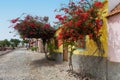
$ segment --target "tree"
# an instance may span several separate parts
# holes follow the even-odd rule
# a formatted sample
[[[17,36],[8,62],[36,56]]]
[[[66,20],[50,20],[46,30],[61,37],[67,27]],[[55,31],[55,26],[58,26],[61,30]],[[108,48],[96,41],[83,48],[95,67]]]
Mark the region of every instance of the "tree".
[[[21,42],[23,47],[26,43],[26,47],[29,47],[27,45],[29,42],[29,40],[25,39],[27,40],[22,40]]]
[[[0,41],[0,46],[4,46],[3,47],[5,46],[5,42],[4,41]]]
[[[4,41],[5,45],[9,47],[11,45],[10,42],[10,40],[9,42],[6,38]]]
[[[0,41],[0,46],[1,50],[5,50],[5,45],[6,45],[4,41]]]
[[[49,43],[50,37],[51,39],[54,35],[55,31],[56,30],[52,27],[51,26],[48,22],[48,17],[44,16],[46,17],[40,17],[36,16],[34,17],[30,15],[29,15],[25,16],[25,17],[21,19],[21,17],[15,18],[17,19],[12,19],[11,22],[14,26],[13,27],[20,35],[23,39],[28,38],[28,39],[31,38],[37,38],[35,39],[41,38],[43,42],[44,48],[43,48],[45,53],[46,59],[47,57],[47,52],[45,50],[45,45],[48,41]]]
[[[60,29],[61,29],[59,34],[58,36],[58,40],[59,40],[63,41],[63,45],[64,44],[71,47],[70,55],[69,60],[70,61],[69,64],[71,70],[73,70],[72,61],[73,50],[74,52],[75,48],[72,46],[76,46],[76,44],[78,41],[79,40],[84,39],[84,37],[88,35],[90,39],[91,39],[96,43],[97,49],[100,53],[100,55],[103,55],[104,51],[100,38],[102,35],[101,28],[103,25],[103,21],[101,17],[102,13],[102,10],[101,10],[103,6],[102,2],[97,1],[97,0],[92,4],[87,0],[82,0],[77,3],[71,2],[70,2],[67,7],[63,7],[59,10],[64,12],[64,14],[62,13],[63,15],[58,14],[57,16],[56,14],[56,18],[60,21],[56,23],[62,24],[61,25]],[[96,50],[95,51],[96,53]]]
[[[29,40],[24,40],[21,42],[25,43],[29,43]]]
[[[12,46],[14,47],[18,47],[18,46],[20,42],[20,40],[18,39],[11,39],[10,41]]]

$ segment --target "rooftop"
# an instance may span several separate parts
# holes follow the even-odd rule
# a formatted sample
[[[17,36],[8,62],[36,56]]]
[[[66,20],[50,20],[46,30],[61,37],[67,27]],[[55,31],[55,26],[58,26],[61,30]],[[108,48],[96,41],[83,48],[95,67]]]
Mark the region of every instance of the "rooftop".
[[[112,11],[111,9],[111,13],[110,11],[107,17],[113,16],[114,15],[120,13],[120,1],[119,3]]]

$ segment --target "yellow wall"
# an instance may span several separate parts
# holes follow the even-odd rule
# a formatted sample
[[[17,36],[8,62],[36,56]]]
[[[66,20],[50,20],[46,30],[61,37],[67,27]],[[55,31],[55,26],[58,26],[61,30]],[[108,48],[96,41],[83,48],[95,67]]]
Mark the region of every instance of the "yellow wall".
[[[104,34],[101,36],[101,40],[105,51],[105,54],[102,56],[106,57],[108,52],[107,41],[107,21],[105,17],[107,16],[108,10],[108,1],[106,0],[104,2],[105,7],[104,5],[103,9],[101,9],[102,11],[102,16],[101,17],[103,18],[103,22],[104,24],[101,30],[101,32]],[[88,35],[86,38],[86,49],[81,51],[79,50],[74,51],[74,54],[78,54],[87,55],[99,56],[98,55],[97,53],[99,52],[96,53],[93,55],[93,53],[96,49],[97,48],[93,40],[89,39]]]
[[[103,22],[104,24],[101,30],[101,32],[104,34],[101,36],[101,40],[105,51],[104,57],[106,57],[108,52],[107,43],[107,22],[105,16],[107,16],[108,10],[108,1],[106,0],[104,1],[104,5],[105,5],[103,9],[102,9],[101,8],[100,13],[101,11],[102,10],[102,15],[101,17],[103,18]],[[86,35],[86,48],[83,50],[76,50],[75,49],[74,54],[77,54],[87,55],[91,56],[91,55],[94,56],[98,56],[98,52],[93,55],[93,52],[97,49],[97,48],[93,40],[89,39],[88,35],[87,37]],[[63,48],[62,45],[60,46],[58,51],[61,52],[63,52]],[[59,32],[60,31],[56,32],[59,33]]]

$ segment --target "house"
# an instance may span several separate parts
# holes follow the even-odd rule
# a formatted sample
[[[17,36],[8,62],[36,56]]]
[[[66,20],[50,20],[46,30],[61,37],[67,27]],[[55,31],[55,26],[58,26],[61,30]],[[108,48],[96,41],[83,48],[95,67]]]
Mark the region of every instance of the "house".
[[[120,53],[119,55],[120,51],[120,44],[119,46],[120,42],[120,2],[108,15],[107,17],[108,21],[108,58],[110,61],[119,62],[120,62]]]
[[[120,60],[120,0],[110,0],[109,3],[109,13],[107,17],[107,23],[108,39],[108,60],[106,64],[107,66],[107,80],[119,80],[120,78],[120,62],[119,64]]]

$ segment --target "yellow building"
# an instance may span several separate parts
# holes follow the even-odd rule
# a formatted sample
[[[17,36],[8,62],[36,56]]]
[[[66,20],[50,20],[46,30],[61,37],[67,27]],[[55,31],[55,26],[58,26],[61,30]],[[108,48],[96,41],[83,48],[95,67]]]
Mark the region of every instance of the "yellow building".
[[[103,35],[101,36],[101,40],[103,47],[105,51],[104,55],[103,55],[105,58],[108,52],[107,45],[107,30],[106,25],[107,27],[107,22],[105,17],[107,16],[108,10],[108,1],[106,0],[103,2],[104,6],[100,11],[101,13],[102,11],[101,15],[102,13],[101,18],[103,18],[103,26],[101,30],[101,31]],[[94,53],[97,48],[95,43],[91,38],[90,40],[88,36],[86,36],[85,40],[86,44],[85,42],[86,45],[84,49],[80,49],[80,48],[74,51],[74,54],[78,54],[92,56],[99,56],[98,51],[94,54]],[[58,51],[63,53],[63,45],[60,46]],[[56,36],[59,32],[59,29],[56,34]]]

